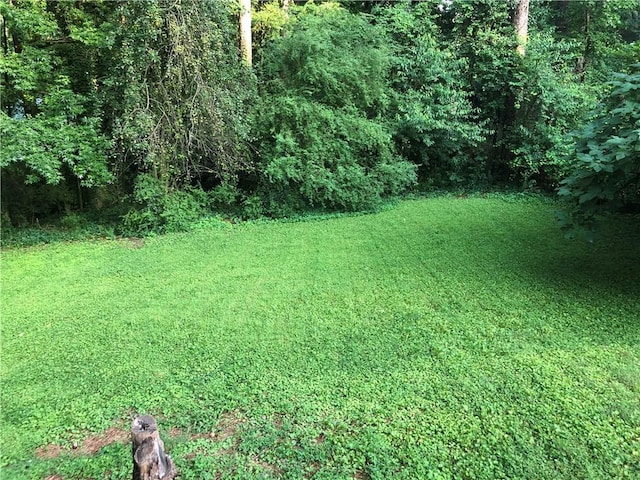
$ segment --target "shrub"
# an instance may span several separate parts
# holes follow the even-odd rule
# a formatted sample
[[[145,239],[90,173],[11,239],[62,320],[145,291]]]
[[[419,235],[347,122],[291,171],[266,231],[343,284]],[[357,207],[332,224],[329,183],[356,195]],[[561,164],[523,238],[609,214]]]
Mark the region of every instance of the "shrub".
[[[580,130],[574,133],[575,143],[572,159],[575,166],[572,173],[562,181],[558,193],[573,205],[571,219],[566,221],[565,227],[593,224],[595,214],[616,211],[626,204],[640,204],[640,63],[633,65],[631,74],[618,73],[610,84],[612,91],[595,112],[593,120]]]
[[[204,192],[194,189],[166,191],[162,182],[150,175],[142,174],[137,177],[134,192],[134,200],[136,204],[123,218],[123,228],[125,234],[143,236],[152,233],[163,233],[183,231],[189,230],[196,221],[207,213],[206,203],[208,198]]]
[[[415,181],[415,167],[397,156],[389,127],[380,119],[387,109],[389,93],[388,78],[390,56],[382,30],[372,25],[362,16],[352,14],[333,4],[319,6],[309,5],[296,11],[295,19],[282,36],[273,41],[258,67],[262,85],[261,98],[256,117],[257,146],[261,156],[259,191],[269,214],[276,215],[311,207],[336,210],[358,210],[374,208],[386,196],[400,193]]]

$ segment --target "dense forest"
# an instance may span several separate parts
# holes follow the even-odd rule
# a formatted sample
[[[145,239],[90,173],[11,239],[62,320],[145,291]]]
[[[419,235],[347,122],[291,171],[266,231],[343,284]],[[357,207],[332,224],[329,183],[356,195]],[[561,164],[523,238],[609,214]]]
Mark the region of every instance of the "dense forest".
[[[0,116],[3,230],[53,223],[71,229],[86,222],[109,223],[119,234],[134,235],[184,230],[200,219],[215,216],[228,219],[291,216],[313,211],[370,211],[386,200],[412,191],[510,189],[558,194],[568,201],[566,224],[588,224],[599,212],[637,209],[640,196],[640,11],[637,0],[534,1],[468,0],[298,2],[290,0],[253,0],[248,11],[246,3],[232,0],[85,1],[77,0],[1,0],[2,54],[0,65],[3,110]],[[239,26],[250,19],[251,36]]]

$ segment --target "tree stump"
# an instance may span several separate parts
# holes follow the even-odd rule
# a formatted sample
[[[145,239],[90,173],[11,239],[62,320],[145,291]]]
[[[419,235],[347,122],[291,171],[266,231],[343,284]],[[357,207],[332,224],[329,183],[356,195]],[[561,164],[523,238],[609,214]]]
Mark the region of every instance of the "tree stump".
[[[178,475],[172,460],[164,451],[164,445],[160,437],[156,421],[151,415],[143,415],[135,418],[132,422],[131,430],[133,461],[133,480],[172,480]]]

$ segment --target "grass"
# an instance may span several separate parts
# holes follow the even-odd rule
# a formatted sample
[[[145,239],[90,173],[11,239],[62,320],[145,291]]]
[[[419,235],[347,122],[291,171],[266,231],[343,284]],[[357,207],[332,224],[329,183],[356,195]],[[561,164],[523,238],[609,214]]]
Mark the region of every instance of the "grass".
[[[544,200],[470,197],[406,201],[380,214],[295,223],[242,224],[136,241],[120,240],[69,243],[2,251],[2,383],[1,442],[2,478],[130,479],[130,447],[122,442],[108,443],[95,454],[72,448],[105,431],[126,430],[134,412],[155,414],[167,446],[183,478],[445,479],[638,478],[640,474],[640,229],[638,219],[610,219],[596,245],[564,240],[553,218],[554,203]]]

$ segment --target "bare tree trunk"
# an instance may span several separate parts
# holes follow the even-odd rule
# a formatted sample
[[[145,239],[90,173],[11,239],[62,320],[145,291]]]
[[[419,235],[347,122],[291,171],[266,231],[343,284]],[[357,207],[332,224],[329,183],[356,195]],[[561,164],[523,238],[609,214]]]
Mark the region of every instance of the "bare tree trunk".
[[[529,2],[529,0],[519,0],[516,9],[514,19],[514,24],[516,31],[518,43],[517,51],[521,56],[525,56],[525,50],[527,41],[528,33]]]
[[[3,28],[2,26],[2,47],[4,55],[7,56],[9,49],[9,32],[6,19],[4,15],[2,17]],[[5,104],[4,100],[4,96],[0,96],[0,108],[5,108],[7,115],[11,116],[11,105]],[[3,77],[4,81],[4,89],[9,88],[9,75],[6,69]]]
[[[133,480],[174,480],[177,475],[177,471],[171,458],[164,453],[164,445],[159,435],[156,421],[152,416],[146,415],[137,417],[133,420],[131,428],[133,461]]]
[[[585,9],[583,29],[585,36],[585,46],[584,51],[582,56],[576,60],[576,65],[574,69],[574,73],[578,75],[580,82],[584,82],[585,78],[588,59],[591,53],[592,47],[590,32],[590,23],[591,17],[589,7],[589,5],[585,5]]]
[[[241,0],[240,27],[240,38],[242,55],[245,62],[250,66],[252,65],[252,43],[251,20],[251,0]]]
[[[19,54],[22,53],[22,45],[21,40],[19,35],[14,31],[12,34],[13,48],[14,52]],[[8,5],[9,3],[9,7],[13,7],[13,0],[9,0]]]
[[[3,28],[2,29],[2,49],[4,54],[7,55],[8,53],[8,43],[9,33],[6,19],[4,15],[2,17]]]

